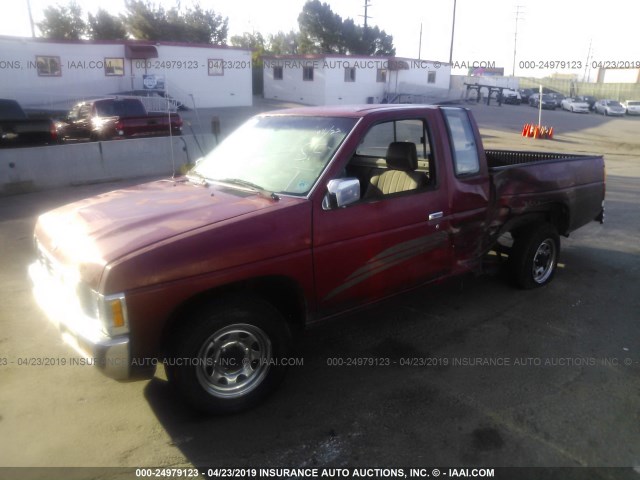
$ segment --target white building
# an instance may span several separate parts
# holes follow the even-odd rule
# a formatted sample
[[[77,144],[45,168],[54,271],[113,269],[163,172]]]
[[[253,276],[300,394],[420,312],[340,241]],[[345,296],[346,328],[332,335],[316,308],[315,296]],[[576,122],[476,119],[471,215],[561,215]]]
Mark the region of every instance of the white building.
[[[25,107],[65,108],[75,101],[114,93],[156,88],[163,89],[172,97],[188,106],[209,107],[248,106],[252,105],[252,59],[250,50],[232,47],[195,44],[141,41],[57,41],[35,38],[0,36],[0,97],[16,99]]]
[[[275,99],[313,105],[325,105],[392,102],[399,97],[401,101],[416,97],[425,99],[445,97],[448,93],[451,70],[450,65],[434,61],[392,57],[354,56],[322,54],[318,55],[302,55],[264,56],[264,97],[270,99]]]

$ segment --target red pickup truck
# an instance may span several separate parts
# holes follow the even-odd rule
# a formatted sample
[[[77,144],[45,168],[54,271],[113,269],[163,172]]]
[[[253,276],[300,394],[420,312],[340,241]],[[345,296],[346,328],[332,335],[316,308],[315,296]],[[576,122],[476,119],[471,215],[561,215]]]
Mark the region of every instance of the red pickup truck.
[[[34,232],[38,259],[30,267],[36,299],[76,351],[91,358],[109,377],[124,378],[163,361],[169,379],[191,405],[208,412],[238,411],[256,403],[274,388],[285,372],[292,336],[309,321],[335,315],[421,285],[482,268],[483,256],[492,249],[508,249],[511,277],[522,289],[546,286],[555,275],[560,247],[559,238],[592,221],[604,219],[605,171],[602,156],[484,150],[472,113],[457,107],[372,105],[359,107],[298,108],[254,116],[199,162],[186,177],[162,180],[97,196],[40,215]]]
[[[171,135],[181,135],[182,120],[178,113],[147,112],[141,100],[136,98],[104,98],[77,103],[70,111],[65,121],[59,127],[59,137],[65,142],[84,140],[94,141]]]

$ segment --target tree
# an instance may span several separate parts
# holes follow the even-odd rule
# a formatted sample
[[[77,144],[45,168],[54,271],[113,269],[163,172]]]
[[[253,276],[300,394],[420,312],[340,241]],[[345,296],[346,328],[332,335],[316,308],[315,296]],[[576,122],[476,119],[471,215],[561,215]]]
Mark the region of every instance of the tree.
[[[261,58],[265,53],[265,41],[261,33],[248,33],[246,32],[241,35],[236,35],[231,37],[230,41],[232,45],[252,50],[252,56],[254,65],[261,65]]]
[[[280,31],[276,34],[269,35],[266,48],[268,52],[277,55],[294,55],[299,54],[300,34],[292,30],[287,33]]]
[[[184,13],[178,8],[166,10],[161,6],[156,7],[148,1],[138,0],[125,0],[126,12],[123,19],[130,35],[137,39],[165,41],[177,41],[195,43],[222,44],[226,42],[228,31],[228,18],[224,18],[211,10],[204,10],[198,5],[193,8],[188,8]]]
[[[213,10],[204,10],[198,5],[192,9],[188,9],[183,16],[184,28],[187,33],[186,38],[193,38],[190,41],[197,43],[225,44],[227,42],[228,30],[228,18],[215,13]]]
[[[93,40],[121,40],[127,38],[127,32],[121,19],[108,13],[104,9],[99,9],[94,17],[90,12],[88,15],[88,31],[89,37]]]
[[[364,28],[355,24],[353,20],[349,18],[343,21],[341,17],[333,12],[327,3],[322,3],[318,0],[308,0],[298,18],[300,31],[299,46],[300,53],[330,53],[372,55],[395,55],[395,49],[393,45],[393,37],[377,27]]]
[[[86,33],[87,26],[82,17],[82,9],[78,4],[73,1],[66,6],[50,6],[44,9],[44,20],[37,25],[45,38],[60,40],[78,40]]]
[[[301,42],[304,46],[304,50],[315,50],[315,52],[305,52],[308,53],[338,53],[341,40],[342,18],[333,12],[327,3],[321,3],[320,0],[308,0],[303,7],[302,11],[298,17],[298,21],[301,34]]]
[[[362,52],[369,55],[394,56],[396,51],[393,45],[393,36],[388,34],[376,26],[366,30],[363,35],[363,47]]]

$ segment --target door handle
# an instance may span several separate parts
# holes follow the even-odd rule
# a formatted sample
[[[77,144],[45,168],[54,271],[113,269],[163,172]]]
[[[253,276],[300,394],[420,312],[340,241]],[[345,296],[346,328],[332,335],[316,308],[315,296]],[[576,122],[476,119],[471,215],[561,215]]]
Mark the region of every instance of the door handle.
[[[429,214],[429,218],[428,216],[429,221],[441,218],[443,217],[443,212],[441,211],[439,212],[437,212]]]

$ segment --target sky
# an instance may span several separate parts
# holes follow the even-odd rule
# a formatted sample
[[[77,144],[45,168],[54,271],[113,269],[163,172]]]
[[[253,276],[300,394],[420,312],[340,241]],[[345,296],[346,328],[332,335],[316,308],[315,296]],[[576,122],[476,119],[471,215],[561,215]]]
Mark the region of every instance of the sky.
[[[514,37],[517,11],[519,15],[515,75],[543,77],[556,72],[578,74],[581,81],[585,75],[594,80],[597,72],[592,62],[640,62],[640,43],[637,38],[636,20],[640,13],[640,3],[635,0],[611,0],[588,3],[572,2],[568,0],[457,0],[453,53],[454,73],[466,73],[466,66],[486,64],[504,68],[507,76],[513,72]],[[369,0],[369,24],[378,26],[393,36],[397,56],[447,62],[449,58],[454,0]],[[279,31],[298,30],[297,18],[306,0],[200,0],[200,5],[229,18],[229,36],[254,31],[267,35]],[[27,0],[6,0],[0,18],[0,35],[30,36]],[[362,25],[365,0],[325,0],[343,19],[349,17]],[[77,0],[84,12],[95,13],[100,6],[114,15],[124,11],[124,0]],[[43,19],[43,9],[50,5],[67,4],[66,0],[55,2],[44,0],[30,0],[35,24]],[[180,2],[183,8],[193,4],[195,0],[154,0],[168,9]],[[549,62],[566,62],[558,67]]]

